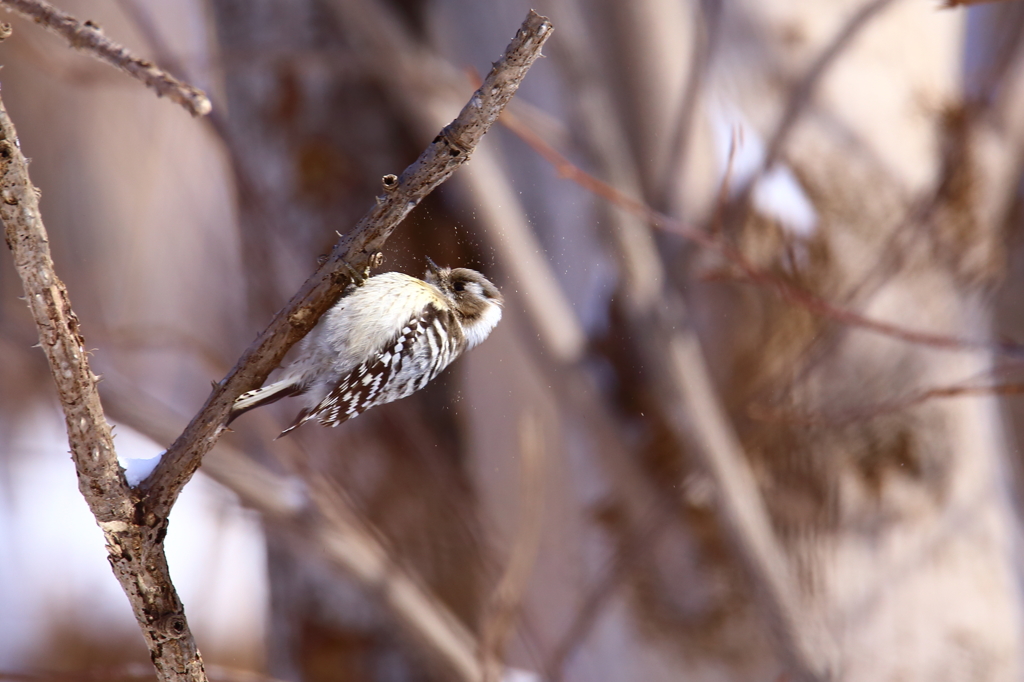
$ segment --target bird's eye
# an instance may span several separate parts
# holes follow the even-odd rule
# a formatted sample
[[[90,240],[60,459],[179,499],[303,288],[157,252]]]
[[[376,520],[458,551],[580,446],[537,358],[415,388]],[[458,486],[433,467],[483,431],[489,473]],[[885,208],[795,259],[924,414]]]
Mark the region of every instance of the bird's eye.
[[[457,292],[461,292],[465,290],[465,283],[462,281],[455,281],[452,286],[453,290]]]

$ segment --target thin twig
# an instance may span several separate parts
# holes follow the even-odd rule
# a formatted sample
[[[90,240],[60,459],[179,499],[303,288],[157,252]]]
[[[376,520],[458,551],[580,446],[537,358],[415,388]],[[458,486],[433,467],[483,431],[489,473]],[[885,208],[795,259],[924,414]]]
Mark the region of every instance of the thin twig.
[[[1008,2],[1012,0],[946,0],[941,6],[942,9],[948,9],[960,6],[967,6],[981,4],[992,4],[1000,2]]]
[[[150,62],[134,56],[124,47],[108,39],[96,24],[89,21],[83,22],[41,0],[0,0],[1,4],[9,10],[14,11],[62,37],[73,47],[84,51],[96,58],[120,69],[142,82],[156,92],[158,96],[164,96],[188,110],[194,116],[203,116],[211,111],[211,102],[203,91],[175,78]]]
[[[1024,384],[1014,383],[984,385],[963,384],[935,387],[918,391],[903,398],[886,401],[840,411],[800,411],[759,404],[750,405],[747,412],[752,418],[764,421],[810,426],[819,425],[834,427],[865,421],[907,410],[932,400],[963,397],[1006,396],[1018,396],[1024,394]]]
[[[39,333],[40,345],[46,355],[63,410],[80,489],[105,536],[111,567],[128,597],[161,681],[206,682],[202,661],[186,622],[181,603],[170,580],[163,545],[167,519],[139,513],[134,491],[129,488],[117,460],[110,428],[105,419],[97,388],[97,378],[91,371],[77,317],[71,307],[67,289],[56,275],[48,245],[48,237],[39,212],[37,189],[31,184],[13,123],[0,101],[0,218]]]
[[[996,343],[911,329],[895,324],[871,318],[853,310],[838,306],[770,272],[758,269],[721,235],[710,233],[670,217],[623,193],[613,186],[591,175],[577,166],[532,130],[521,123],[507,111],[502,118],[502,123],[511,130],[551,164],[561,176],[612,203],[643,218],[659,229],[681,236],[721,255],[740,270],[737,275],[754,283],[763,285],[784,300],[822,317],[911,343],[947,350],[964,351],[985,350],[1011,357],[1024,357],[1024,345],[1012,342]]]

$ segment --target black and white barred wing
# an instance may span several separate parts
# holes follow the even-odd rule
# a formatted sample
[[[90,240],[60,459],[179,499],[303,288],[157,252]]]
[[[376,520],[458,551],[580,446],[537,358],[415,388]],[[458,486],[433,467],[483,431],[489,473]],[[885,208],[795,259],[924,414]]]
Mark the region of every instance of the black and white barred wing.
[[[451,312],[428,305],[422,313],[410,319],[392,339],[372,357],[360,364],[340,381],[319,404],[300,413],[295,422],[280,435],[285,435],[307,421],[316,418],[325,426],[335,426],[362,413],[371,407],[403,398],[421,389],[434,378],[461,353],[465,346],[464,338]]]

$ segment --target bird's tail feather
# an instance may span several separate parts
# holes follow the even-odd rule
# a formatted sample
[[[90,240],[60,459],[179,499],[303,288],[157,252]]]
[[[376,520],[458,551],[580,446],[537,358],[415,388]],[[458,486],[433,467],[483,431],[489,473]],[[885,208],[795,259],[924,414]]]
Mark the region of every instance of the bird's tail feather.
[[[304,393],[305,387],[292,381],[283,380],[255,390],[244,393],[236,399],[232,406],[228,421],[228,425],[240,415],[252,409],[273,403],[285,397]]]

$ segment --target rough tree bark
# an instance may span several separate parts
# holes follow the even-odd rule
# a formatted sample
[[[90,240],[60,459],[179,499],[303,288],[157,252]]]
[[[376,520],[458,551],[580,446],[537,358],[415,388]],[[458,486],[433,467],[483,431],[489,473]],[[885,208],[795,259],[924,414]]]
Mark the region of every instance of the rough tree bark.
[[[163,458],[158,468],[139,490],[130,488],[118,463],[109,426],[105,420],[97,389],[97,378],[90,369],[83,340],[65,288],[54,271],[38,204],[38,191],[32,186],[13,124],[0,103],[0,217],[21,278],[62,403],[81,490],[106,537],[110,562],[132,605],[161,680],[206,680],[202,662],[168,571],[163,545],[169,513],[179,493],[218,438],[231,403],[238,395],[261,384],[291,346],[311,328],[351,280],[351,271],[369,269],[385,241],[409,211],[464,163],[512,97],[552,31],[551,22],[531,11],[510,45],[456,119],[444,128],[423,154],[399,176],[389,175],[383,178],[384,193],[373,208],[242,357],[231,372],[217,386],[204,407]],[[107,55],[110,43],[65,14],[46,25],[60,25],[76,47]],[[17,2],[17,9],[44,21],[56,12],[43,3]],[[124,63],[141,65],[119,48]],[[459,670],[464,676],[471,660]]]

